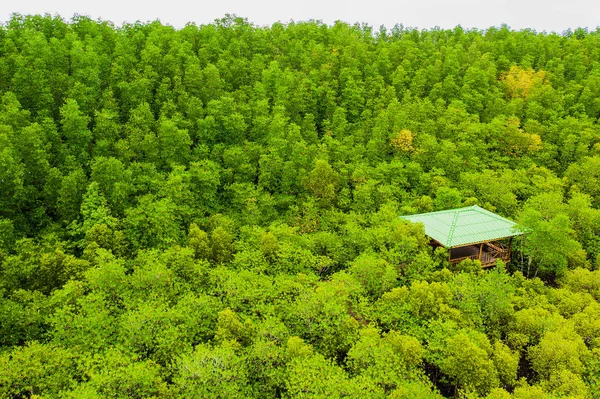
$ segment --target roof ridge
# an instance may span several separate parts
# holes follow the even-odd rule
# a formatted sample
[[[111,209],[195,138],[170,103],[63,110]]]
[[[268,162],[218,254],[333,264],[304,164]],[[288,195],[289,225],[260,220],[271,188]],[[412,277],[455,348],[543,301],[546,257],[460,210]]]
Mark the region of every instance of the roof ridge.
[[[453,239],[455,231],[458,218],[459,210],[457,209],[455,213],[454,211],[454,216],[452,221],[448,235],[448,243],[451,247]]]

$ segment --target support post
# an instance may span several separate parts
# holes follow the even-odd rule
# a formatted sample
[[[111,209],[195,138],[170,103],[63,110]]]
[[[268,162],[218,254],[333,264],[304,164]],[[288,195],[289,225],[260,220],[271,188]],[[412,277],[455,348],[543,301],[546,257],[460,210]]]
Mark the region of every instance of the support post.
[[[449,250],[448,260],[450,263],[451,257],[451,253],[452,247],[450,247]]]
[[[480,263],[482,259],[482,255],[483,243],[480,244],[479,256],[479,258],[478,256]]]
[[[513,237],[510,237],[509,241],[508,258],[506,263],[510,262],[510,261],[512,257],[512,247]]]

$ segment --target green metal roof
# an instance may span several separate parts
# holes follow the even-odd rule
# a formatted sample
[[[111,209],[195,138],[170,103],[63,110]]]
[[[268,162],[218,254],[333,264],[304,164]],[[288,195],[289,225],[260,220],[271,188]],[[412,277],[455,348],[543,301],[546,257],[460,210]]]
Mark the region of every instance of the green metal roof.
[[[484,209],[478,206],[471,206],[462,208],[405,216],[400,217],[415,223],[423,223],[425,227],[425,233],[430,237],[438,242],[447,248],[461,246],[470,244],[490,241],[522,234],[516,227],[516,223]]]

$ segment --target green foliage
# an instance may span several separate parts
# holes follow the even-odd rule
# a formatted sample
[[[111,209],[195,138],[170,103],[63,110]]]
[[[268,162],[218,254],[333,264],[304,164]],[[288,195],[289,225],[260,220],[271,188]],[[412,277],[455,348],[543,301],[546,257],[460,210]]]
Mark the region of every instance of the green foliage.
[[[0,393],[6,397],[28,396],[42,394],[57,395],[60,391],[68,389],[76,384],[75,367],[75,358],[70,350],[32,341],[26,347],[16,347],[11,351],[0,354],[0,366],[3,371],[0,375]]]
[[[383,259],[379,259],[375,256],[365,254],[355,259],[349,269],[349,273],[353,275],[363,286],[367,294],[374,299],[393,288],[396,282],[397,273],[393,266],[388,263]]]
[[[195,258],[200,259],[209,259],[210,253],[210,244],[208,234],[199,228],[197,224],[194,223],[190,225],[188,236],[188,245],[194,252]]]
[[[294,358],[290,361],[288,367],[288,378],[286,382],[286,389],[288,397],[297,397],[301,395],[308,398],[340,398],[350,396],[370,395],[376,397],[378,392],[377,388],[366,386],[361,386],[361,380],[349,378],[341,367],[337,366],[319,354],[312,354]],[[327,380],[321,377],[327,375]]]
[[[182,355],[175,365],[172,389],[177,396],[186,398],[209,397],[219,397],[244,398],[252,394],[252,390],[247,384],[248,377],[251,372],[244,363],[244,358],[235,353],[235,347],[225,342],[220,346],[213,347],[205,344],[198,345],[192,353]]]
[[[361,331],[360,338],[348,353],[347,362],[351,371],[369,379],[387,392],[393,391],[402,385],[407,380],[418,380],[420,376],[418,371],[422,361],[423,349],[419,341],[414,337],[402,335],[394,331],[390,331],[382,337],[375,328],[366,328]]]
[[[526,244],[524,250],[530,257],[530,261],[535,260],[537,266],[535,276],[538,270],[552,273],[558,276],[562,275],[570,264],[574,266],[581,266],[585,264],[585,255],[583,258],[578,254],[582,252],[581,244],[572,237],[574,233],[568,215],[562,212],[563,206],[559,195],[551,193],[545,193],[530,199],[530,206],[525,206],[522,218],[522,223],[527,233]],[[556,242],[560,242],[561,246],[556,246]]]
[[[338,175],[326,160],[317,160],[314,169],[306,176],[305,186],[317,199],[319,204],[324,207],[329,207],[334,204],[337,194],[337,190],[339,183],[339,177]]]
[[[247,345],[251,344],[254,333],[254,328],[250,319],[243,322],[238,317],[235,312],[228,308],[218,313],[218,318],[217,329],[215,339],[219,342],[235,341],[242,345]]]
[[[497,340],[494,344],[492,358],[501,382],[504,386],[515,386],[517,375],[519,368],[519,363],[520,359],[519,354],[512,351],[506,345]]]
[[[600,127],[599,31],[575,30],[560,34],[510,30],[507,26],[485,30],[396,28],[375,30],[365,25],[308,21],[258,26],[232,15],[209,24],[178,29],[157,22],[117,25],[80,16],[71,18],[15,14],[0,27],[0,397],[93,398],[251,397],[255,398],[334,397],[397,398],[598,398],[600,334]],[[422,227],[402,220],[398,216],[476,204],[519,222],[527,234],[513,241],[513,259],[488,270],[472,259],[451,266],[446,248],[432,249]]]
[[[156,200],[152,195],[141,197],[139,204],[134,208],[130,208],[126,213],[126,217],[123,221],[125,236],[131,244],[133,250],[149,248],[157,248],[164,249],[182,242],[182,233],[177,218],[175,206],[169,199],[164,199]]]
[[[587,350],[581,338],[574,334],[567,334],[563,331],[550,331],[545,333],[539,344],[529,349],[529,358],[535,371],[543,377],[549,379],[551,375],[562,370],[567,370],[577,375],[582,373],[583,369],[583,364],[580,358],[586,355]]]
[[[452,331],[451,324],[435,332],[430,340],[429,345],[431,352],[431,359],[454,387],[456,393],[457,388],[465,392],[475,392],[481,395],[487,394],[490,390],[498,385],[498,372],[492,358],[493,349],[488,339],[484,334],[474,331]]]

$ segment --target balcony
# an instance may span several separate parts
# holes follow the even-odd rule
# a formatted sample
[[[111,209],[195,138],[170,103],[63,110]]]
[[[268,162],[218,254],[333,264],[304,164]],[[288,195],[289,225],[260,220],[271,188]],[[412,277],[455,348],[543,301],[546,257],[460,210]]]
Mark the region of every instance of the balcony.
[[[502,243],[498,242],[492,243],[482,243],[478,244],[452,248],[449,251],[449,263],[456,264],[466,259],[479,260],[483,268],[496,266],[496,260],[500,259],[505,263],[510,262],[510,248],[505,247]]]

